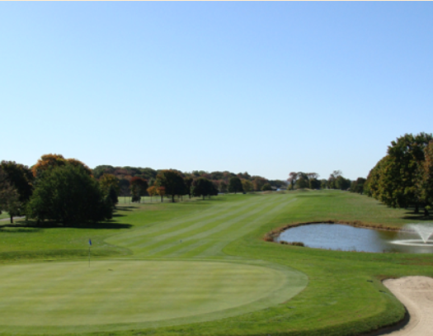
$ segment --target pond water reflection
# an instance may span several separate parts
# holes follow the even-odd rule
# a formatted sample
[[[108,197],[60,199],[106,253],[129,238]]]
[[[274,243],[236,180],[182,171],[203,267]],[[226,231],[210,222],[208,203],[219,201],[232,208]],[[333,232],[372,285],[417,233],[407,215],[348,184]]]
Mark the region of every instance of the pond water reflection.
[[[402,240],[419,240],[419,236],[414,233],[386,231],[382,231],[371,229],[353,227],[348,225],[336,224],[309,224],[296,227],[290,228],[282,232],[276,239],[277,242],[281,241],[292,242],[303,242],[307,247],[346,251],[371,252],[393,252],[416,253],[433,253],[433,242],[429,241],[428,244],[417,244],[417,246],[403,245],[392,244],[393,241]]]

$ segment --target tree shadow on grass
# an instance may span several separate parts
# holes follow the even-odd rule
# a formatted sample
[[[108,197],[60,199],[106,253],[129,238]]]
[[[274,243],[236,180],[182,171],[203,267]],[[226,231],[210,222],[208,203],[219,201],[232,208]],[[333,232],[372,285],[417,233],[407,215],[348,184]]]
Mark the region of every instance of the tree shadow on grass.
[[[401,218],[408,220],[423,221],[431,221],[433,220],[433,216],[429,215],[430,216],[424,216],[424,212],[423,209],[419,209],[419,213],[416,213],[414,208],[408,208],[405,214],[406,215]]]
[[[13,231],[18,232],[19,229],[23,230],[20,232],[37,232],[41,229],[58,228],[65,228],[88,229],[112,229],[116,230],[123,229],[130,229],[133,225],[125,223],[119,223],[107,221],[103,222],[69,223],[64,223],[53,221],[49,221],[39,222],[32,220],[26,221],[21,221],[14,224],[6,224],[0,226],[0,230],[9,231],[7,232]]]
[[[133,206],[127,206],[119,205],[117,206],[115,211],[120,211],[118,210],[125,211],[132,211],[138,208]]]
[[[4,225],[0,226],[0,232],[5,233],[35,233],[40,231],[41,230],[40,228],[28,227],[20,226],[22,225],[6,224],[8,225]]]
[[[425,216],[422,214],[417,214],[410,212],[409,211],[408,215],[402,217],[402,218],[407,220],[422,221],[433,221],[433,217],[431,216]]]

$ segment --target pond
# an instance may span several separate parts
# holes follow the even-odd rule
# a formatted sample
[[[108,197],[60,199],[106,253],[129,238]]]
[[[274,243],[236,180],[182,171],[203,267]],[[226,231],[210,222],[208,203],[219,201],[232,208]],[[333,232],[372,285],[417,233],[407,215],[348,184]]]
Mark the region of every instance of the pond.
[[[309,224],[286,229],[274,241],[297,242],[302,242],[306,247],[328,249],[333,250],[367,252],[392,252],[415,253],[433,253],[433,242],[428,240],[427,245],[420,241],[419,237],[416,233],[387,231],[382,231],[371,229],[353,227],[348,225],[336,224]]]

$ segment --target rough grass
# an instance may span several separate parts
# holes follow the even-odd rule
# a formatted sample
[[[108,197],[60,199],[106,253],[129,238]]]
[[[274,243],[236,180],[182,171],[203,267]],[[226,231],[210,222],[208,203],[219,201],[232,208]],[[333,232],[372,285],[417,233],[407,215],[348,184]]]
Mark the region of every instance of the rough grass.
[[[433,255],[382,254],[329,251],[265,242],[263,236],[275,228],[302,222],[316,222],[325,220],[350,222],[359,221],[367,224],[400,227],[406,223],[413,222],[412,215],[405,210],[390,209],[367,197],[338,191],[310,191],[262,195],[228,195],[204,201],[177,203],[127,205],[120,207],[113,224],[126,224],[115,229],[53,228],[38,229],[33,232],[0,232],[0,237],[7,233],[10,239],[2,239],[0,259],[10,264],[15,252],[39,251],[39,258],[63,259],[67,256],[52,251],[60,251],[59,246],[76,251],[87,252],[87,240],[90,236],[94,242],[94,251],[110,250],[113,254],[125,252],[124,259],[151,260],[161,262],[186,260],[232,262],[243,265],[259,263],[261,267],[283,271],[297,270],[307,275],[309,280],[308,286],[299,294],[290,300],[238,315],[224,318],[210,313],[216,320],[197,320],[196,315],[183,318],[181,325],[171,325],[157,324],[136,326],[132,329],[117,330],[115,326],[103,324],[93,329],[99,335],[317,335],[358,335],[399,321],[404,315],[404,308],[381,284],[380,279],[416,274],[433,276]],[[70,334],[84,334],[72,326],[65,326],[64,331]],[[183,307],[189,312],[196,308],[194,304]],[[75,254],[70,257],[77,260],[81,257]],[[25,243],[25,247],[18,247],[21,241]],[[78,312],[78,308],[70,313]]]

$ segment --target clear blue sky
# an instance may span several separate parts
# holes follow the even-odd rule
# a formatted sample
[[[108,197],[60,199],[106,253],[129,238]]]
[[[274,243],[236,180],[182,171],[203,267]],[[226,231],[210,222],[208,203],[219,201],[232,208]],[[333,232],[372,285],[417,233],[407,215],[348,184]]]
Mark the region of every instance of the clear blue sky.
[[[81,160],[92,168],[100,164],[193,170],[245,172],[273,179],[286,179],[290,171],[316,172],[326,179],[333,170],[340,169],[345,177],[354,179],[364,175],[384,156],[391,141],[406,133],[433,132],[433,2],[427,2],[172,2],[20,2],[1,2],[0,7],[0,92],[1,132],[0,159],[33,165],[42,154],[55,153]]]

